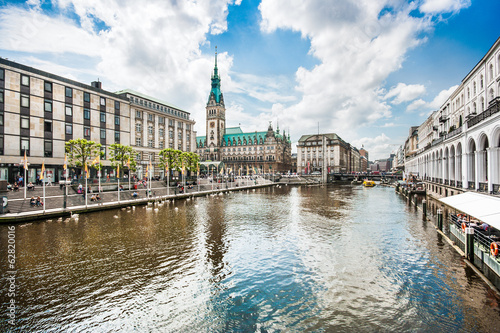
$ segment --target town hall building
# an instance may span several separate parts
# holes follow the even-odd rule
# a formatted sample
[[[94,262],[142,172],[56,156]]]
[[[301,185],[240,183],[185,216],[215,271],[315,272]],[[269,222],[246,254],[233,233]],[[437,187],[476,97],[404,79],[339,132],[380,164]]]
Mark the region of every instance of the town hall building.
[[[290,135],[280,131],[278,125],[275,131],[270,123],[267,131],[243,132],[240,127],[226,127],[226,112],[223,95],[221,89],[221,82],[217,66],[217,51],[215,57],[215,65],[211,80],[211,89],[206,109],[206,136],[196,136],[196,151],[200,157],[200,161],[221,161],[225,164],[226,170],[230,168],[235,174],[241,172],[241,174],[287,172],[291,170],[291,146]]]

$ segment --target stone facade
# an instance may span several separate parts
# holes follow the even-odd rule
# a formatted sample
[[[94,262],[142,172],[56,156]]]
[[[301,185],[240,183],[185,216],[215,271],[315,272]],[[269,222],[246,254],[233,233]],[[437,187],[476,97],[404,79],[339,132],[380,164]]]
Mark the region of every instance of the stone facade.
[[[448,98],[438,111],[433,112],[425,122],[419,126],[419,141],[417,153],[405,161],[405,169],[407,173],[417,174],[426,180],[433,190],[438,187],[440,196],[448,193],[457,193],[456,189],[481,191],[491,193],[500,193],[500,37],[485,55],[466,76],[458,87]]]
[[[302,174],[309,174],[316,171],[321,172],[325,167],[328,173],[340,173],[361,172],[361,156],[358,150],[343,140],[333,132],[328,134],[303,135],[299,140],[297,144],[297,173]]]
[[[14,182],[15,176],[25,173],[19,165],[26,152],[30,165],[26,181],[34,182],[44,161],[48,178],[52,181],[58,181],[62,176],[65,151],[65,142],[72,139],[83,138],[101,143],[106,157],[101,161],[105,167],[102,172],[111,172],[108,150],[108,146],[115,142],[130,145],[130,109],[128,100],[121,96],[98,88],[101,82],[95,82],[92,86],[84,84],[0,58],[0,155],[2,155],[0,167],[0,179]]]
[[[164,169],[158,167],[159,161],[159,152],[165,148],[170,148],[188,152],[194,151],[196,143],[195,139],[196,135],[194,128],[195,121],[191,119],[189,113],[168,103],[132,90],[128,89],[116,93],[130,101],[131,126],[130,131],[131,140],[130,144],[138,153],[136,158],[137,164],[137,174],[140,178],[145,175],[146,168],[150,160],[153,167],[153,175],[163,177],[164,175]]]

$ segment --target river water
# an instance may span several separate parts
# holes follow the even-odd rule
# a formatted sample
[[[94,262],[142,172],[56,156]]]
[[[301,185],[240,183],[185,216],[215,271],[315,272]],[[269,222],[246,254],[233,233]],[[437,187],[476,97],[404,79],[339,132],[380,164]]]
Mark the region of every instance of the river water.
[[[500,330],[499,297],[463,263],[460,257],[436,231],[432,223],[423,221],[422,216],[391,188],[370,188],[337,185],[325,187],[274,187],[172,202],[155,209],[141,207],[88,214],[77,218],[15,225],[16,262],[15,267],[16,305],[14,327],[8,322],[9,288],[7,258],[8,226],[0,226],[1,304],[0,331],[39,332],[331,332],[413,331],[418,332],[495,332]]]

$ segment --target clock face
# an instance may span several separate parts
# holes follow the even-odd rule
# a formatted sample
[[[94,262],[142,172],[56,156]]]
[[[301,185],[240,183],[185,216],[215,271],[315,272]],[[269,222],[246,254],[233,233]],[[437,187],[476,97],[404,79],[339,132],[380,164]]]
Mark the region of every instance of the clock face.
[[[215,127],[215,123],[214,122],[210,122],[210,126],[211,128]]]

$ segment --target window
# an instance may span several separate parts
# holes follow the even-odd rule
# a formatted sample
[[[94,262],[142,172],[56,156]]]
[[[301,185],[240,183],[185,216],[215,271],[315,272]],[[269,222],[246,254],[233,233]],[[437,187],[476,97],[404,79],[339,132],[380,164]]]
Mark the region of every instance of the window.
[[[0,80],[4,80],[5,78],[4,69],[0,69]]]
[[[4,124],[4,113],[2,112],[0,112],[0,126],[3,126]]]
[[[21,85],[25,86],[29,86],[30,84],[30,77],[25,75],[21,75]]]
[[[24,107],[29,107],[30,105],[30,101],[29,96],[25,95],[21,95],[21,106]]]
[[[47,112],[52,112],[52,101],[49,100],[45,100],[44,103],[44,111]]]
[[[159,144],[159,148],[162,149],[164,149],[164,143],[162,140]]]
[[[106,99],[103,97],[101,97],[100,100],[100,104],[101,106],[105,106],[106,104]]]
[[[119,101],[115,101],[115,110],[120,110],[120,102]]]
[[[183,127],[183,123],[182,122],[178,122],[178,128],[182,129]]]
[[[152,126],[148,126],[148,134],[152,135],[153,133],[153,127]]]
[[[171,119],[169,119],[169,126],[174,126],[175,122]]]
[[[119,116],[115,116],[115,125],[120,125],[120,117]]]
[[[158,120],[159,120],[159,124],[164,124],[165,122],[164,123],[165,118],[160,116]]]
[[[72,92],[72,88],[66,87],[65,90],[65,96],[69,98],[72,98],[73,94]]]
[[[153,148],[153,142],[154,144],[153,140],[149,139],[151,140],[148,140],[148,147]]]
[[[25,129],[29,129],[30,126],[29,117],[21,117],[21,128]]]
[[[159,136],[162,137],[164,136],[164,129],[163,128],[159,128]]]
[[[115,131],[114,135],[115,139],[115,142],[119,143],[120,141],[120,133],[119,131]]]
[[[142,119],[142,116],[141,111],[136,111],[136,118],[138,118]]]
[[[136,146],[141,146],[141,142],[142,144],[141,140],[141,139],[142,138],[138,137],[136,139]]]
[[[102,139],[106,139],[106,131],[105,129],[101,129],[100,132],[100,138]]]
[[[90,109],[86,108],[84,108],[84,119],[90,120]]]
[[[169,132],[169,137],[172,138],[173,138],[173,132],[171,129]]]
[[[45,140],[44,143],[44,157],[52,157],[52,141],[48,140]]]
[[[4,148],[3,150],[4,144],[4,140],[3,136],[0,136],[0,155],[3,155],[4,153]]]
[[[84,102],[89,102],[90,104],[90,93],[84,92]]]
[[[84,127],[84,136],[86,137],[90,137],[90,128],[88,127]]]
[[[481,75],[480,78],[480,89],[483,89],[484,87],[484,81],[483,83],[484,79],[483,75]]]
[[[105,123],[106,121],[106,113],[104,112],[100,112],[100,122],[101,122]]]
[[[19,155],[23,156],[26,150],[26,154],[29,155],[30,144],[29,139],[30,138],[21,138],[21,154]]]
[[[476,95],[476,82],[473,82],[473,95]]]
[[[101,153],[101,159],[105,160],[107,155],[106,154],[106,149],[105,147],[101,147],[100,151]]]
[[[0,90],[0,103],[4,103],[4,91],[2,90]]]
[[[45,120],[44,123],[44,131],[47,132],[52,132],[52,122],[48,120]]]
[[[140,133],[142,131],[142,127],[141,123],[136,123],[136,132]]]
[[[48,92],[52,92],[52,83],[50,82],[45,81],[44,84],[44,91]]]
[[[178,146],[178,150],[182,150],[182,146],[179,142]]]
[[[182,140],[182,132],[179,132],[178,135],[178,139],[181,140]]]
[[[65,133],[69,135],[73,134],[72,133],[72,124],[66,124],[65,127]]]
[[[72,116],[72,105],[66,105],[65,108],[65,112],[66,116]]]
[[[154,115],[150,114],[148,114],[148,121],[154,121]]]

